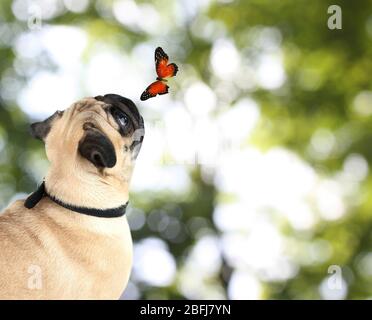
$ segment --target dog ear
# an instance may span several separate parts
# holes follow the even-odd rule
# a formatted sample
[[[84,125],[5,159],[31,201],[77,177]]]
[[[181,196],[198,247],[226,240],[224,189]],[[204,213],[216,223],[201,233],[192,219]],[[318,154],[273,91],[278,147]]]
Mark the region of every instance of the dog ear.
[[[51,128],[51,127],[50,123],[46,120],[45,121],[33,123],[30,127],[31,131],[31,135],[35,138],[39,139],[44,141]]]
[[[98,168],[111,168],[115,166],[117,160],[116,155],[115,149],[111,141],[102,133],[97,130],[91,129],[87,130],[85,136],[81,139],[79,143],[78,150],[81,156],[85,158],[92,163]]]
[[[49,117],[45,120],[40,122],[38,122],[31,124],[30,129],[32,137],[42,140],[43,142],[51,129],[53,119],[58,115],[62,115],[63,113],[62,111],[58,111],[53,114],[53,115]]]

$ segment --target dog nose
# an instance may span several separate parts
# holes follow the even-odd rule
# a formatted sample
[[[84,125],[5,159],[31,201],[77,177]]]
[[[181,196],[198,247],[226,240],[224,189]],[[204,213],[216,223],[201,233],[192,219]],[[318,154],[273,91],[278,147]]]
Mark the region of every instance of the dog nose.
[[[86,134],[79,143],[78,152],[79,150],[80,155],[89,161],[97,167],[106,168],[110,168],[114,167],[117,161],[116,154],[114,146],[107,136],[97,130],[88,130]]]

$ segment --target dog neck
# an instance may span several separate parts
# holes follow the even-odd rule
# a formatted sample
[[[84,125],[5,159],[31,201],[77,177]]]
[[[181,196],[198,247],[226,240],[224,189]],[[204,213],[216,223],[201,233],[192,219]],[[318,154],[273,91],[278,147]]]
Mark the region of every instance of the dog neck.
[[[48,194],[52,197],[65,203],[80,207],[94,208],[104,210],[104,209],[120,207],[121,206],[128,202],[128,182],[123,177],[117,178],[112,175],[80,173],[81,171],[71,168],[71,172],[63,172],[60,170],[54,170],[53,165],[45,178],[45,187]]]
[[[44,197],[47,197],[53,202],[59,206],[70,211],[73,211],[85,215],[98,217],[103,218],[116,218],[121,217],[125,215],[128,204],[128,202],[118,207],[106,209],[100,209],[88,207],[83,207],[70,204],[64,202],[59,199],[52,196],[46,191],[45,186],[45,182],[43,181],[39,188],[34,192],[25,200],[24,205],[26,208],[31,209],[35,207]]]

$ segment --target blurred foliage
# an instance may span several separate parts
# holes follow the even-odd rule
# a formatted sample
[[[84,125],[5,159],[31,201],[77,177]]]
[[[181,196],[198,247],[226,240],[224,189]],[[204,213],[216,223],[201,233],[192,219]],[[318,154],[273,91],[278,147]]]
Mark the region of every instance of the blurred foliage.
[[[275,1],[263,0],[214,2],[203,12],[190,17],[184,24],[177,24],[176,17],[172,15],[170,2],[159,0],[151,2],[160,11],[164,10],[162,18],[171,20],[175,27],[169,34],[164,34],[160,41],[182,49],[174,50],[181,53],[183,66],[192,65],[198,77],[213,88],[214,77],[209,66],[209,58],[214,41],[201,36],[193,30],[205,20],[212,23],[212,28],[223,28],[226,37],[232,38],[244,58],[256,60],[261,52],[251,44],[256,40],[254,31],[264,27],[277,29],[285,68],[286,80],[282,87],[273,90],[256,88],[247,91],[235,82],[231,84],[236,92],[231,103],[247,95],[255,99],[260,106],[261,119],[250,142],[265,150],[279,145],[294,151],[322,175],[331,175],[341,168],[346,157],[354,152],[361,155],[372,165],[372,118],[353,112],[353,102],[360,91],[372,91],[372,1],[287,0]],[[372,178],[370,173],[361,186],[357,202],[344,217],[333,222],[320,221],[313,233],[305,234],[286,225],[282,231],[296,241],[328,240],[334,250],[327,260],[317,264],[300,265],[296,276],[286,281],[266,282],[264,297],[270,299],[319,298],[318,286],[327,274],[328,265],[335,264],[342,265],[349,287],[347,298],[351,299],[372,297],[372,278],[362,275],[357,265],[362,255],[372,250],[372,198],[370,194]],[[188,253],[196,241],[197,230],[190,231],[190,221],[197,217],[203,219],[203,227],[219,237],[220,232],[213,223],[212,215],[218,196],[214,185],[202,178],[199,167],[191,169],[193,189],[191,194],[181,199],[168,194],[132,194],[132,204],[144,210],[148,216],[159,210],[181,221],[179,239],[168,239],[161,233],[146,226],[132,233],[135,241],[151,236],[163,238],[168,244],[170,251],[176,259],[177,267],[181,268]],[[33,191],[36,181],[29,159],[32,152],[42,153],[42,145],[31,138],[28,133],[28,126],[31,121],[19,108],[16,99],[4,98],[0,92],[0,174],[1,206],[5,206],[15,193]],[[97,9],[98,5],[110,8],[111,1],[91,1],[87,11],[78,14],[66,11],[46,23],[54,25],[70,25],[82,27],[89,33],[91,46],[96,42],[107,42],[129,52],[136,44],[149,40],[151,36],[142,31],[126,28],[109,15],[103,18]],[[12,12],[10,0],[2,0],[0,4],[0,27],[12,27],[12,37],[0,46],[0,77],[3,82],[15,77],[22,86],[27,83],[29,77],[16,74],[14,70],[15,56],[11,41],[19,34],[27,30],[27,23],[16,19]],[[326,129],[333,133],[340,147],[327,158],[314,157],[309,151],[309,143],[313,135],[318,129]],[[152,287],[139,282],[140,297],[185,298],[176,285],[165,287]],[[343,30],[329,30],[327,26],[327,7],[333,3],[342,7]],[[226,290],[232,267],[224,260],[219,276],[215,281]],[[46,58],[42,67],[53,68]]]

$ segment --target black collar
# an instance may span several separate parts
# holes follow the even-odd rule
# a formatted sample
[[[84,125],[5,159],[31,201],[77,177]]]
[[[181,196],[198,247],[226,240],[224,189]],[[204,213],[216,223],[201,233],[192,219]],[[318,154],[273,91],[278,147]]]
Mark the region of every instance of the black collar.
[[[109,218],[120,217],[125,215],[128,202],[121,206],[116,208],[106,209],[99,209],[84,207],[75,206],[70,204],[67,204],[60,200],[48,194],[45,189],[45,182],[43,182],[36,191],[31,194],[25,201],[24,206],[29,209],[35,207],[40,200],[45,196],[49,197],[52,201],[61,206],[69,210],[77,212],[83,214],[98,217]]]

